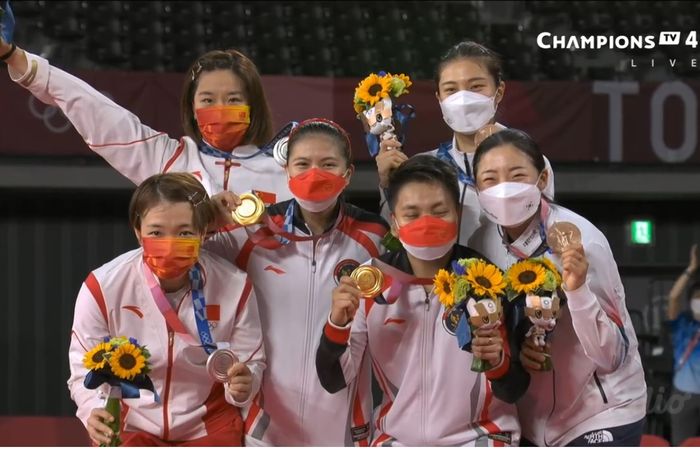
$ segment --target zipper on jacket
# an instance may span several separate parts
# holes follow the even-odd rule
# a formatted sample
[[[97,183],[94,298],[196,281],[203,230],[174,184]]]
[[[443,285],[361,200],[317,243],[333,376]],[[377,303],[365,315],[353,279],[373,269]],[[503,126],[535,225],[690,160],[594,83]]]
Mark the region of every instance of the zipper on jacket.
[[[306,318],[305,344],[303,356],[302,381],[300,392],[300,404],[299,413],[300,427],[303,432],[304,424],[305,407],[306,399],[306,389],[307,367],[308,361],[310,356],[309,353],[311,349],[309,346],[313,339],[311,336],[311,330],[314,314],[314,296],[316,295],[315,288],[316,256],[316,250],[318,243],[321,239],[317,241],[312,241],[312,248],[311,276],[309,280],[308,303]]]
[[[168,331],[168,361],[164,394],[163,399],[163,440],[168,441],[169,431],[168,408],[169,393],[172,370],[173,349],[174,341],[174,334],[172,331]]]
[[[603,402],[606,404],[608,403],[608,400],[601,383],[599,378],[596,371],[595,373],[594,371],[593,377],[602,397]]]

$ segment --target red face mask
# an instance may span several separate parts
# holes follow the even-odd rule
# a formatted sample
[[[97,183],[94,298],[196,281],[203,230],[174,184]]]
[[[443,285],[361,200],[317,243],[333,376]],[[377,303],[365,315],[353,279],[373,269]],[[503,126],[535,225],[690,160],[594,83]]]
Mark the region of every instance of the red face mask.
[[[411,246],[418,247],[436,247],[444,245],[453,241],[457,234],[457,224],[454,222],[449,222],[433,216],[425,215],[399,228],[399,237],[402,242]]]
[[[144,254],[144,260],[148,266],[159,279],[172,279],[181,276],[189,270],[197,261],[201,242],[199,238],[179,238],[167,237],[163,238],[149,237],[142,237],[142,243]]]
[[[314,202],[322,202],[338,196],[345,187],[346,181],[344,177],[316,168],[312,168],[294,177],[289,180],[289,187],[293,195],[298,199]]]
[[[247,131],[250,124],[250,107],[246,105],[238,106],[215,106],[197,109],[196,114],[197,123],[201,134],[204,140],[211,145],[216,148],[223,151],[230,152],[236,147],[240,145]]]

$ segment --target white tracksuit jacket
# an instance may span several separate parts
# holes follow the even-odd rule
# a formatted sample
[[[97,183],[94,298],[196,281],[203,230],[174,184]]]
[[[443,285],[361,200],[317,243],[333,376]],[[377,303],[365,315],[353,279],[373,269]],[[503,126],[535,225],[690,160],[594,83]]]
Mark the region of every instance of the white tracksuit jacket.
[[[37,98],[48,105],[57,106],[66,116],[91,149],[102,157],[119,172],[137,185],[154,174],[169,172],[189,172],[198,178],[211,196],[227,189],[239,193],[256,190],[267,204],[271,204],[291,198],[286,173],[270,156],[259,154],[249,159],[234,159],[228,162],[220,158],[202,153],[193,139],[186,136],[176,140],[143,124],[136,115],[118,105],[90,85],[60,69],[50,65],[46,59],[27,52],[29,66],[27,72],[22,76],[14,74],[8,67],[11,79],[26,88]],[[233,155],[237,157],[247,157],[257,152],[258,148],[251,144],[234,148]]]
[[[443,308],[435,294],[427,292],[421,284],[406,284],[395,303],[388,305],[378,303],[371,299],[362,299],[353,321],[343,328],[333,325],[329,318],[322,335],[317,358],[317,370],[324,386],[333,393],[355,379],[360,362],[369,358],[383,395],[382,404],[375,410],[372,425],[374,430],[371,446],[491,446],[518,445],[520,434],[515,405],[511,403],[527,389],[527,375],[518,364],[519,370],[511,364],[510,345],[504,345],[504,360],[501,365],[485,373],[471,372],[472,354],[460,349],[455,336],[447,332],[442,323]],[[381,256],[381,261],[408,274],[413,274],[404,249]],[[454,250],[452,260],[477,256],[472,250],[457,245]],[[384,296],[388,295],[389,280],[385,284]]]
[[[167,441],[193,440],[213,432],[224,423],[234,421],[237,416],[236,407],[248,406],[258,391],[265,366],[265,354],[255,293],[245,274],[221,258],[202,250],[198,262],[203,270],[203,290],[212,336],[215,342],[230,343],[231,349],[242,362],[251,357],[247,364],[253,375],[252,395],[243,403],[236,402],[221,383],[213,381],[206,370],[207,355],[202,347],[191,346],[176,334],[169,330],[144,278],[142,249],[136,249],[120,256],[92,272],[81,287],[76,304],[69,354],[71,376],[68,381],[71,396],[77,405],[77,416],[85,425],[92,409],[105,406],[97,390],[89,390],[82,385],[87,372],[83,365],[83,355],[106,337],[124,336],[135,338],[150,350],[152,370],[149,375],[161,399],[157,404],[151,392],[142,390],[140,399],[123,399],[127,409],[124,431],[143,431]],[[175,310],[189,333],[199,342],[191,294],[188,290]]]
[[[561,307],[560,317],[550,337],[553,371],[532,373],[529,389],[517,404],[524,437],[538,445],[562,446],[588,431],[634,423],[644,418],[646,410],[646,388],[636,335],[626,308],[624,291],[615,260],[606,238],[594,225],[576,213],[557,205],[552,205],[545,231],[556,221],[566,221],[575,224],[581,231],[582,244],[589,264],[587,282],[574,292],[564,290],[568,304]],[[503,244],[497,225],[487,221],[472,237],[469,245],[505,270],[518,260]],[[513,245],[529,255],[540,247],[539,227],[540,221],[538,216]],[[547,251],[546,255],[561,269],[561,260]]]
[[[305,446],[338,446],[360,444],[370,419],[362,417],[359,402],[371,402],[369,376],[364,383],[349,387],[336,395],[328,394],[320,384],[315,368],[315,355],[321,333],[331,307],[331,296],[340,276],[349,274],[355,267],[380,253],[380,242],[388,229],[382,218],[341,201],[340,212],[334,226],[316,241],[291,242],[279,249],[271,250],[255,245],[243,228],[215,235],[205,243],[204,247],[236,264],[248,273],[255,286],[267,352],[267,364],[260,395],[244,413],[246,424],[246,445]],[[268,207],[268,213],[275,222],[281,225],[290,202],[295,202],[294,235],[309,236],[295,200]],[[349,415],[355,408],[359,416]],[[369,365],[364,370],[369,375]]]

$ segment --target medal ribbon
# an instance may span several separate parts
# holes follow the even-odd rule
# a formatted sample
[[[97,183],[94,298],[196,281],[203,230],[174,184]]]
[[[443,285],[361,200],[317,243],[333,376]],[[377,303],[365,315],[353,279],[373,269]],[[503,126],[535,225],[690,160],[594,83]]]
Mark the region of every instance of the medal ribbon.
[[[207,354],[211,354],[216,348],[212,338],[206,313],[206,305],[203,293],[203,283],[201,277],[201,272],[199,264],[194,265],[189,272],[194,313],[201,345],[196,342],[194,338],[187,330],[168,301],[163,291],[149,267],[144,261],[142,264],[145,277],[152,296],[157,306],[164,318],[169,329],[176,333],[188,344],[194,346],[201,346]]]

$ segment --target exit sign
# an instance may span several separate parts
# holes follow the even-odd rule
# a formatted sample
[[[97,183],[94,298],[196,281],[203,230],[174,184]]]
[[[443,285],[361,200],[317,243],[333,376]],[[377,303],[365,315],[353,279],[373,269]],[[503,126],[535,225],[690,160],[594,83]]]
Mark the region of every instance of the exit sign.
[[[652,245],[654,238],[654,223],[650,220],[632,220],[630,224],[630,243],[636,245]]]

